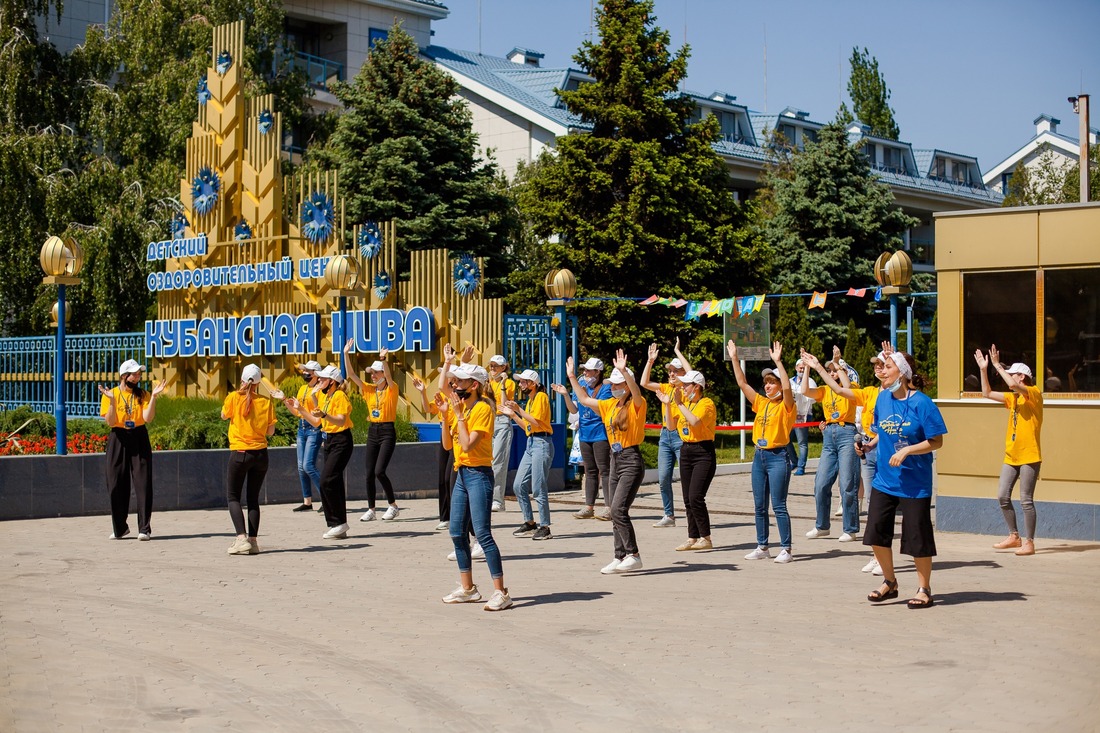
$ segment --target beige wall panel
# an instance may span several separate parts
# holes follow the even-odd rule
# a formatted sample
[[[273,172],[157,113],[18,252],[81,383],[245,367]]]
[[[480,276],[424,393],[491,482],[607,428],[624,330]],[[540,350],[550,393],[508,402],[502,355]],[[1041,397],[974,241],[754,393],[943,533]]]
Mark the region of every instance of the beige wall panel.
[[[1036,211],[1007,213],[996,216],[983,215],[942,217],[936,219],[936,270],[1011,268],[1034,266],[1038,263],[1038,224]]]
[[[955,398],[960,394],[962,386],[961,382],[962,314],[961,292],[962,282],[959,271],[937,272],[938,304],[938,395],[943,398]]]
[[[1056,265],[1072,265],[1095,264],[1100,262],[1100,205],[1066,210],[1055,209],[1050,211],[1042,211],[1039,215],[1039,246],[1040,264],[1045,267]]]

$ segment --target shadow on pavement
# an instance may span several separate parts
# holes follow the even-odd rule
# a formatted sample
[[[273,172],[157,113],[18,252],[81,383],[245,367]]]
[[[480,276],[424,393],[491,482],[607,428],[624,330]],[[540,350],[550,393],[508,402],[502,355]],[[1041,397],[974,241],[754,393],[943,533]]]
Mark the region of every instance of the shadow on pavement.
[[[612,594],[607,591],[593,591],[591,592],[563,592],[524,597],[514,600],[513,608],[520,608],[528,606],[549,604],[598,600]]]
[[[222,537],[231,543],[236,535],[232,532],[209,532],[211,533],[191,534],[163,535],[153,534],[153,541],[179,540],[208,538]],[[137,540],[137,535],[123,537],[123,541],[132,539]]]
[[[301,553],[324,552],[344,550],[360,549],[372,546],[368,543],[344,544],[319,545],[296,548],[264,549],[261,544],[260,555],[283,553]]]
[[[1100,544],[1090,544],[1086,545],[1080,545],[1072,546],[1068,545],[1050,546],[1036,549],[1036,554],[1043,554],[1065,552],[1082,552],[1100,550]]]
[[[992,560],[962,561],[950,561],[940,562],[933,560],[933,572],[961,568],[974,568],[985,567],[993,569],[998,569],[1003,567],[999,562]]]
[[[503,555],[501,559],[506,561],[525,560],[550,559],[554,558],[563,559],[576,559],[593,557],[595,553],[575,552],[559,552],[555,553],[520,555]]]
[[[1027,594],[1013,591],[1007,592],[962,591],[952,593],[934,594],[935,605],[957,605],[967,603],[1013,601],[1026,601],[1028,598]]]
[[[423,532],[413,531],[409,531],[381,532],[373,533],[369,536],[376,538],[392,538],[415,537],[435,536],[446,537],[450,537],[441,531]]]
[[[669,566],[651,569],[644,569],[626,574],[622,577],[635,577],[688,572],[719,570],[722,571],[738,571],[738,566],[731,564],[695,564],[682,561]]]

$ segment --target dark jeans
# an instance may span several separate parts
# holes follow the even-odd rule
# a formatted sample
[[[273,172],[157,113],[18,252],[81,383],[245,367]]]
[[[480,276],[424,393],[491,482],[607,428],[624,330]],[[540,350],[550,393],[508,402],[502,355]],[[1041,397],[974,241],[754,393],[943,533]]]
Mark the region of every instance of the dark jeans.
[[[452,491],[457,477],[453,467],[454,457],[453,451],[441,450],[440,461],[438,469],[438,482],[437,486],[438,492],[439,522],[449,521],[450,515],[450,508]]]
[[[629,555],[635,555],[639,553],[634,529],[628,513],[637,494],[644,475],[644,462],[638,445],[622,449],[620,453],[612,455],[612,463],[609,489],[611,493],[609,499],[613,528],[615,557],[620,560]]]
[[[597,489],[602,490],[605,505],[610,507],[611,501],[609,493],[610,467],[610,447],[607,440],[589,442],[580,440],[580,449],[584,466],[585,486],[585,503],[589,506],[594,506],[597,498]]]
[[[701,441],[696,443],[684,442],[682,446],[679,463],[685,512],[688,520],[688,538],[710,537],[711,532],[709,514],[705,499],[716,470],[716,455],[713,441]]]
[[[245,493],[248,508],[247,527],[248,537],[257,538],[260,515],[259,504],[259,496],[269,465],[267,448],[254,450],[232,451],[227,472],[227,496],[229,512],[237,535],[245,534],[245,521],[241,504],[242,491]]]
[[[790,436],[790,441],[787,446],[787,451],[790,457],[790,461],[794,466],[795,469],[805,470],[808,456],[809,427],[797,427],[792,429]],[[797,443],[797,452],[795,447]]]
[[[346,493],[344,478],[344,471],[352,455],[353,447],[353,438],[350,429],[339,432],[327,434],[324,443],[325,460],[321,475],[320,493],[326,522],[330,528],[347,522]]]
[[[127,523],[131,486],[135,494],[138,529],[140,533],[150,534],[151,511],[153,502],[152,487],[151,447],[146,427],[143,425],[132,429],[112,428],[106,447],[106,482],[110,500],[113,530],[116,537],[121,537],[128,529]]]
[[[377,492],[375,478],[382,486],[388,504],[395,504],[395,497],[391,481],[387,475],[386,470],[394,452],[396,441],[396,431],[394,423],[371,423],[368,430],[368,435],[366,443],[366,483],[368,504],[368,508],[375,508]]]

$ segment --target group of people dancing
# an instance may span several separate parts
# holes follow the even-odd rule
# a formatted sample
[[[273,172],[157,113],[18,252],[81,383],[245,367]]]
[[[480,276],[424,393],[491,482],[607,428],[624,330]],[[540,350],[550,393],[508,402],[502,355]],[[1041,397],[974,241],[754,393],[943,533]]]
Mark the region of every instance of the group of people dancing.
[[[863,569],[883,577],[881,586],[866,596],[874,604],[899,596],[892,551],[896,513],[901,512],[901,552],[914,557],[918,586],[909,608],[932,607],[931,571],[936,549],[932,522],[933,454],[948,431],[936,405],[921,390],[925,383],[912,356],[895,350],[887,341],[872,361],[877,384],[861,387],[837,350],[825,364],[803,349],[791,379],[783,363],[783,346],[776,341],[768,352],[774,365],[761,370],[759,388],[749,383],[734,341],[726,349],[736,383],[754,411],[752,482],[757,547],[744,557],[786,564],[794,559],[791,523],[786,504],[791,477],[805,472],[804,429],[813,402],[823,405],[823,446],[815,483],[816,519],[809,540],[830,536],[832,484],[839,477],[844,543],[860,534],[861,483],[869,498],[863,542],[875,556]],[[706,497],[716,471],[717,408],[706,392],[707,380],[681,352],[677,342],[663,382],[653,380],[660,349],[653,343],[638,379],[620,348],[605,379],[603,362],[593,356],[578,366],[570,356],[564,368],[569,385],[550,385],[575,415],[585,470],[584,507],[572,516],[578,519],[603,519],[612,523],[612,558],[599,572],[620,575],[644,567],[630,512],[646,471],[640,447],[645,438],[647,403],[642,390],[654,391],[661,405],[658,475],[664,514],[654,527],[676,527],[672,485],[673,467],[678,463],[687,535],[677,552],[713,549]],[[510,375],[506,357],[494,354],[487,369],[474,363],[472,347],[460,356],[446,344],[433,398],[420,378],[413,379],[425,413],[441,421],[440,524],[450,535],[459,572],[459,586],[442,600],[446,603],[477,603],[484,599],[473,579],[472,560],[485,559],[494,589],[484,609],[497,612],[512,605],[492,527],[492,514],[504,510],[514,423],[527,438],[512,488],[523,519],[512,535],[538,541],[552,539],[548,478],[554,453],[549,398],[537,372],[528,368]],[[224,399],[220,416],[228,422],[227,504],[236,535],[228,554],[259,554],[259,495],[268,467],[267,444],[276,427],[275,403],[280,402],[299,420],[297,452],[303,499],[296,512],[312,511],[315,485],[327,526],[323,540],[345,539],[349,530],[344,474],[352,454],[352,406],[341,370],[309,360],[299,367],[306,382],[292,398],[265,382],[256,365],[244,366],[238,388]],[[997,347],[976,354],[984,394],[1011,410],[998,498],[1011,534],[993,547],[1034,554],[1035,516],[1033,496],[1040,465],[1041,396],[1025,364],[1000,365]],[[106,458],[114,540],[128,536],[127,516],[131,486],[137,496],[139,540],[151,539],[151,452],[146,425],[153,420],[162,383],[145,392],[139,385],[144,367],[129,359],[120,366],[120,386],[102,390],[101,413],[111,429]],[[368,508],[359,521],[376,520],[376,483],[382,486],[388,506],[381,519],[393,520],[401,513],[386,471],[396,443],[395,421],[399,396],[383,350],[369,368],[369,382],[356,375],[349,343],[344,349],[349,380],[359,388],[369,413],[366,477]],[[1011,500],[1012,487],[1019,480],[1026,528],[1021,538]],[[991,390],[986,370],[992,364],[1009,387],[1007,394]],[[779,534],[779,553],[771,557],[769,505]],[[596,514],[597,495],[602,491],[605,513]]]

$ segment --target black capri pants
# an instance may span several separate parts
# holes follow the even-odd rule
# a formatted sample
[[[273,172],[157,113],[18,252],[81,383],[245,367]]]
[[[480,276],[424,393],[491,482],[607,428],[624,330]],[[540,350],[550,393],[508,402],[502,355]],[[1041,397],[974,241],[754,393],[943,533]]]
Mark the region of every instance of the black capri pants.
[[[324,515],[329,528],[347,523],[346,494],[344,472],[353,452],[353,440],[351,429],[326,434],[324,444],[325,461],[321,474],[320,490]]]
[[[267,448],[260,449],[232,451],[227,471],[227,497],[228,507],[235,530],[238,535],[245,534],[246,525],[241,503],[243,493],[245,496],[248,509],[247,522],[248,537],[257,537],[260,517],[259,496],[268,469],[269,461]]]
[[[869,546],[890,547],[894,538],[895,516],[899,507],[902,513],[902,522],[900,548],[901,553],[917,558],[932,557],[937,554],[931,517],[931,497],[923,498],[907,498],[890,495],[872,487],[867,520],[864,533],[863,544]]]

